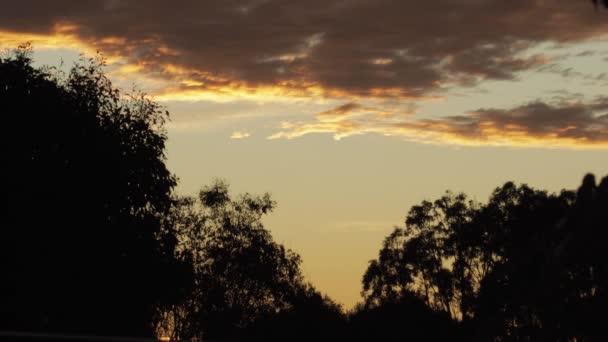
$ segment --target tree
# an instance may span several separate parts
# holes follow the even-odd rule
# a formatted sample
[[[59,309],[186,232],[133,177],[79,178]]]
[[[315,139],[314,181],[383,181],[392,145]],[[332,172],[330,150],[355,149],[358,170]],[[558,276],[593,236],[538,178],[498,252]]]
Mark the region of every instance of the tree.
[[[175,241],[160,230],[160,219],[172,206],[171,193],[177,179],[165,167],[165,149],[166,134],[163,128],[168,113],[144,95],[123,96],[103,74],[104,58],[82,59],[67,75],[53,68],[37,68],[32,65],[31,47],[24,46],[0,59],[0,102],[4,130],[1,137],[4,148],[3,209],[0,255],[3,276],[0,286],[0,329],[9,330],[137,336],[154,336],[153,324],[158,308],[172,301],[176,264],[173,258]]]
[[[300,258],[297,254],[274,242],[269,231],[265,229],[261,221],[263,216],[273,210],[275,204],[267,193],[261,196],[244,194],[232,199],[226,183],[218,181],[200,191],[198,198],[181,198],[166,222],[166,226],[174,230],[178,239],[177,256],[193,266],[194,281],[193,288],[184,301],[167,312],[166,330],[174,338],[182,339],[196,337],[230,339],[238,339],[246,335],[249,340],[255,336],[266,339],[283,335],[285,326],[302,324],[300,317],[311,317],[324,311],[340,312],[331,301],[322,298],[311,285],[305,283],[300,271]],[[299,337],[292,330],[291,337]]]
[[[461,322],[471,335],[468,339],[489,340],[583,340],[604,335],[600,318],[608,307],[606,298],[608,266],[605,245],[608,241],[606,208],[608,208],[608,176],[596,187],[593,175],[587,175],[578,192],[564,191],[553,194],[509,182],[494,191],[487,203],[483,204],[467,200],[464,194],[454,195],[450,193],[433,202],[425,201],[411,209],[407,217],[405,228],[398,228],[386,238],[377,260],[371,261],[363,280],[363,293],[367,306],[378,307],[383,303],[412,297],[420,299],[428,308],[450,315],[453,320]]]
[[[386,299],[372,305],[359,305],[349,314],[348,339],[352,341],[463,341],[463,330],[456,321],[452,320],[447,313],[432,309],[416,295],[403,293],[400,299]]]
[[[371,261],[363,279],[363,295],[368,305],[376,305],[386,300],[391,301],[400,299],[405,295],[414,295],[420,298],[432,309],[444,312],[454,319],[470,314],[470,297],[475,286],[474,282],[485,269],[483,263],[488,261],[481,256],[467,259],[457,247],[460,242],[456,232],[467,235],[467,226],[470,222],[477,204],[468,200],[464,194],[455,195],[449,193],[434,202],[424,201],[419,205],[412,207],[406,219],[406,228],[398,228],[386,238],[377,260]]]
[[[343,312],[341,306],[328,297],[323,295],[310,284],[305,284],[296,288],[295,294],[290,301],[288,309],[259,319],[250,328],[242,330],[235,340],[240,341],[246,340],[263,341],[334,341],[345,340],[349,337],[347,317]]]
[[[492,253],[494,261],[485,276],[481,281],[476,303],[474,316],[478,327],[478,334],[484,338],[551,340],[565,339],[568,334],[562,330],[559,318],[564,314],[560,305],[560,267],[551,256],[564,235],[557,228],[568,212],[574,200],[574,193],[570,191],[563,191],[558,195],[536,190],[524,185],[517,187],[511,183],[507,184],[494,192],[489,202],[481,208],[472,225],[476,227],[490,227],[479,232],[488,238],[482,248]]]
[[[560,294],[564,309],[566,321],[563,325],[579,340],[605,340],[608,336],[605,325],[605,316],[608,309],[608,253],[606,247],[608,243],[608,176],[604,177],[597,185],[593,175],[589,174],[584,178],[581,187],[577,190],[576,200],[567,217],[560,226],[563,236],[554,252],[555,263],[561,268],[560,281],[564,286]]]

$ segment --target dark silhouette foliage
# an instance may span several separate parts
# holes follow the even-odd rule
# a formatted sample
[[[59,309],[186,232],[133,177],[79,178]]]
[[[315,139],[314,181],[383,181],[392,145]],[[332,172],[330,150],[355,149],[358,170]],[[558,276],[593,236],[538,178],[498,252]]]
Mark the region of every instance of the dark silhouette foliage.
[[[218,182],[202,190],[197,198],[175,198],[172,193],[176,180],[165,167],[165,132],[163,128],[167,113],[143,95],[123,96],[103,74],[104,59],[83,59],[66,74],[53,68],[32,66],[30,46],[23,46],[0,59],[0,99],[5,129],[2,138],[6,156],[3,189],[7,199],[3,207],[4,219],[0,241],[2,280],[0,284],[0,330],[81,335],[194,338],[296,340],[318,333],[310,327],[321,327],[334,337],[345,320],[340,307],[304,281],[299,268],[300,256],[273,241],[260,219],[276,206],[268,195],[256,196],[246,194],[234,199],[230,197],[226,183]]]
[[[291,299],[287,309],[258,319],[250,328],[242,330],[235,340],[277,341],[332,341],[343,340],[347,337],[348,327],[347,317],[342,311],[341,307],[329,298],[321,294],[310,285],[306,285],[298,287]]]
[[[401,296],[373,304],[369,303],[358,306],[349,316],[349,329],[347,334],[349,340],[360,341],[460,341],[463,333],[458,323],[450,318],[449,314],[432,309],[422,300],[415,295],[404,292]]]
[[[226,183],[218,181],[200,191],[198,198],[181,198],[166,220],[166,225],[174,230],[178,243],[176,251],[178,257],[193,266],[194,287],[183,301],[165,313],[165,333],[175,339],[196,338],[230,340],[252,339],[269,340],[297,340],[311,333],[311,323],[318,327],[340,320],[342,316],[339,306],[322,296],[310,285],[305,283],[299,267],[301,260],[297,254],[276,243],[261,222],[262,216],[273,210],[275,204],[268,194],[258,196],[247,194],[231,198]]]
[[[386,238],[377,260],[371,261],[363,280],[363,294],[367,306],[378,307],[406,297],[418,298],[430,309],[443,313],[461,324],[463,334],[470,340],[490,341],[532,340],[537,341],[606,340],[608,333],[603,325],[608,307],[607,294],[608,257],[605,246],[608,242],[608,176],[596,186],[594,175],[586,175],[578,192],[563,191],[559,194],[551,194],[522,185],[518,186],[510,182],[495,190],[486,204],[469,201],[465,195],[448,193],[434,202],[425,201],[411,209],[407,217],[405,228],[398,228]]]
[[[102,73],[103,59],[83,59],[66,75],[52,68],[37,68],[32,65],[30,46],[23,46],[0,59],[0,107],[2,112],[3,180],[3,221],[0,236],[0,254],[2,278],[0,282],[0,330],[36,331],[127,336],[154,336],[153,322],[158,307],[171,302],[176,266],[173,257],[175,240],[160,231],[160,218],[172,206],[171,193],[177,179],[166,169],[164,152],[166,137],[163,126],[167,114],[156,104],[141,94],[125,98]]]

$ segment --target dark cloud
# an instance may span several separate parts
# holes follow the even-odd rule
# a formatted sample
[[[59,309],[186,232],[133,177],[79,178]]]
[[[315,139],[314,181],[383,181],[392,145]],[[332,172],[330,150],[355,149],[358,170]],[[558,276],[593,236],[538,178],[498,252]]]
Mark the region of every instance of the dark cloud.
[[[579,102],[571,103],[550,104],[540,101],[506,110],[502,109],[480,109],[463,116],[453,116],[435,120],[421,120],[413,124],[420,127],[426,126],[432,129],[443,126],[443,132],[458,137],[466,139],[486,141],[494,138],[529,139],[546,139],[549,144],[560,140],[584,144],[608,144],[608,118],[605,114],[608,110],[608,98],[600,98],[595,101],[588,103]]]
[[[597,54],[597,51],[588,50],[581,52],[575,55],[578,57],[582,57],[593,56]]]
[[[469,145],[516,145],[592,147],[608,147],[608,97],[601,97],[587,103],[582,101],[550,103],[538,101],[508,109],[479,109],[463,115],[450,116],[437,119],[396,119],[390,116],[378,117],[373,120],[358,120],[346,114],[358,108],[356,104],[347,104],[326,112],[342,113],[341,120],[325,121],[318,114],[315,122],[284,122],[282,131],[275,134],[270,138],[293,138],[312,133],[333,133],[336,139],[358,134],[373,133],[397,136],[402,136],[409,140]]]
[[[302,91],[314,89],[321,92],[365,96],[421,97],[455,84],[473,84],[484,79],[512,79],[519,72],[546,62],[542,56],[525,57],[520,54],[541,41],[570,42],[597,36],[608,30],[607,13],[594,11],[588,1],[526,0],[495,1],[485,0],[390,1],[386,0],[323,0],[289,1],[280,0],[220,1],[190,0],[171,1],[159,0],[54,0],[24,0],[3,4],[0,10],[0,30],[42,33],[51,33],[63,24],[75,25],[72,32],[85,41],[94,42],[107,52],[122,55],[143,66],[145,71],[170,78],[176,77],[175,66],[180,68],[179,77],[193,80],[184,89],[206,90],[224,87],[246,87],[273,86]]]
[[[540,72],[555,74],[568,79],[579,79],[587,81],[588,84],[594,84],[607,85],[608,79],[608,73],[604,72],[598,73],[585,73],[578,71],[572,67],[566,67],[558,63],[548,63],[538,68],[537,71]]]
[[[363,106],[357,103],[351,102],[349,102],[333,109],[328,110],[321,112],[317,114],[318,117],[331,116],[338,116],[338,117],[347,115],[353,112],[354,111],[364,108]]]

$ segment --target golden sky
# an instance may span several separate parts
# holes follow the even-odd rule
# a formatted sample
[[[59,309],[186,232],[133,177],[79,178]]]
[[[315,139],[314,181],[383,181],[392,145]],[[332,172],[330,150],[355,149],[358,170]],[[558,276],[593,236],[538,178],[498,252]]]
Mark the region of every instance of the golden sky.
[[[189,195],[216,177],[226,178],[236,191],[271,192],[280,207],[265,221],[277,240],[303,255],[305,275],[320,289],[350,308],[359,299],[360,281],[369,259],[374,258],[385,235],[401,223],[409,207],[422,200],[435,198],[448,189],[465,192],[484,201],[492,189],[509,179],[552,190],[575,187],[586,171],[606,175],[608,163],[608,11],[595,11],[588,1],[532,0],[440,0],[431,2],[374,0],[240,1],[128,1],[24,0],[4,7],[0,15],[0,47],[9,48],[30,40],[38,64],[70,64],[82,52],[91,55],[100,50],[108,59],[108,72],[115,84],[129,90],[134,83],[170,110],[168,164],[181,180],[179,191]]]

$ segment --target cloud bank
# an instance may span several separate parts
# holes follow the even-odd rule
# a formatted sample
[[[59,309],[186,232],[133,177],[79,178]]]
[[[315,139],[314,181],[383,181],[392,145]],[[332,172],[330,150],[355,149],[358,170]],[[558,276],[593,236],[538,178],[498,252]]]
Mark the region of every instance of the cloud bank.
[[[605,75],[585,75],[562,67],[551,57],[533,49],[545,43],[568,44],[606,36],[608,29],[608,11],[595,11],[588,1],[538,0],[447,0],[425,1],[363,0],[310,0],[306,1],[256,0],[237,1],[183,0],[172,2],[161,0],[136,1],[132,0],[22,0],[3,5],[0,11],[0,45],[14,45],[26,39],[42,46],[83,46],[89,50],[98,49],[123,64],[116,71],[123,76],[139,76],[158,84],[153,93],[161,100],[191,100],[233,98],[318,98],[349,99],[343,106],[316,115],[313,122],[283,122],[282,129],[271,138],[291,138],[314,132],[331,132],[336,138],[371,132],[408,137],[413,140],[467,144],[525,144],[606,146],[606,116],[598,103],[548,103],[540,101],[507,109],[481,109],[464,114],[434,119],[414,119],[410,113],[361,105],[364,99],[373,99],[416,102],[445,95],[448,89],[474,86],[486,80],[517,80],[522,71],[535,70],[605,82]],[[584,51],[581,56],[592,56],[595,51]]]
[[[290,139],[313,133],[331,133],[336,140],[353,135],[371,133],[403,137],[409,140],[430,143],[444,143],[460,145],[497,146],[587,147],[608,148],[608,97],[601,97],[589,102],[568,102],[548,103],[537,101],[508,109],[482,108],[463,115],[456,115],[433,119],[424,119],[406,118],[372,114],[373,118],[361,120],[348,114],[361,108],[356,103],[349,103],[332,110],[317,114],[315,122],[284,122],[282,126],[283,130],[268,138],[273,139],[285,138]],[[338,114],[338,119],[329,121],[323,119],[329,112]]]
[[[245,91],[280,91],[286,94],[304,96],[312,94],[412,98],[428,96],[450,86],[473,84],[485,79],[514,79],[518,72],[547,63],[545,55],[523,55],[531,47],[543,42],[571,42],[596,37],[608,31],[607,13],[595,12],[586,1],[532,0],[493,1],[487,0],[390,1],[386,0],[311,0],[302,2],[277,0],[221,1],[182,0],[177,2],[120,0],[95,1],[91,0],[24,0],[4,5],[0,14],[0,31],[75,37],[113,55],[121,56],[133,64],[131,70],[180,81],[166,92],[219,92],[238,89]]]

